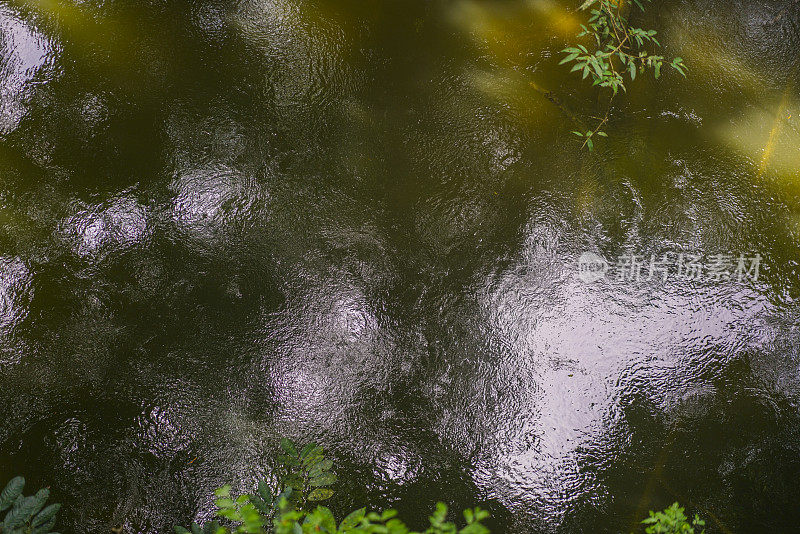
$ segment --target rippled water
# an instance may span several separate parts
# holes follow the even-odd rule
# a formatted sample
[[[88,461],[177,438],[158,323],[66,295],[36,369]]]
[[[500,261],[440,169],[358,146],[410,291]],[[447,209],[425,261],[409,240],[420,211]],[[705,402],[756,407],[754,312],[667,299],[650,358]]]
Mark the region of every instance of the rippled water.
[[[396,507],[419,527],[437,499],[462,507],[479,503],[492,510],[494,532],[615,532],[632,530],[647,510],[679,500],[707,518],[711,532],[791,532],[800,520],[800,255],[800,3],[790,2],[667,1],[654,3],[641,23],[659,28],[667,55],[682,55],[692,71],[686,82],[673,74],[635,84],[615,110],[608,140],[592,155],[580,150],[564,108],[583,116],[602,113],[603,103],[556,62],[578,26],[577,2],[561,0],[316,0],[1,0],[0,10],[0,481],[22,472],[33,485],[49,485],[64,506],[63,532],[103,532],[120,523],[129,532],[167,532],[174,523],[210,516],[213,488],[231,480],[240,489],[273,472],[275,446],[282,435],[324,443],[339,464],[337,514],[365,505]],[[610,259],[626,254],[761,254],[759,279],[580,280],[577,259],[586,250]],[[553,93],[561,108],[532,87]]]

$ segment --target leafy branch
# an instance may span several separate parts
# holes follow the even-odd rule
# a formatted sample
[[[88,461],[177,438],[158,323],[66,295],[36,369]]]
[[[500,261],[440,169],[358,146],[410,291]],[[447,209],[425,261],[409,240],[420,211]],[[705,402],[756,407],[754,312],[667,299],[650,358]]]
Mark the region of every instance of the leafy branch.
[[[624,13],[623,0],[587,0],[580,6],[580,10],[589,11],[589,18],[586,25],[581,24],[582,31],[576,37],[591,37],[592,43],[589,47],[581,44],[561,50],[567,55],[558,64],[573,64],[570,72],[580,72],[583,79],[590,78],[593,86],[611,89],[611,99],[608,107],[620,91],[627,92],[625,84],[627,75],[631,81],[635,80],[637,73],[652,71],[655,79],[660,78],[662,65],[667,61],[663,56],[653,54],[647,49],[661,46],[655,30],[648,30],[631,26]],[[607,137],[607,134],[599,129],[608,121],[608,112],[595,129],[584,132],[574,131],[572,133],[585,139],[583,145],[591,151],[595,147],[592,138],[596,136]],[[666,63],[685,77],[687,68],[679,56]],[[645,8],[641,2],[651,0],[631,0],[643,12]]]
[[[293,490],[287,497],[290,503],[302,509],[306,506],[309,501],[320,501],[328,499],[333,495],[334,491],[328,487],[336,482],[337,478],[335,474],[329,470],[334,466],[332,461],[325,458],[323,448],[313,443],[309,443],[298,452],[296,445],[289,439],[283,438],[281,442],[281,447],[285,453],[277,458],[283,463],[285,470],[284,484]]]
[[[56,534],[51,531],[55,524],[57,514],[61,506],[60,504],[45,505],[49,497],[49,490],[45,488],[40,490],[33,496],[24,496],[23,491],[25,483],[25,478],[19,476],[12,479],[0,493],[0,512],[8,510],[4,519],[0,524],[0,534]]]

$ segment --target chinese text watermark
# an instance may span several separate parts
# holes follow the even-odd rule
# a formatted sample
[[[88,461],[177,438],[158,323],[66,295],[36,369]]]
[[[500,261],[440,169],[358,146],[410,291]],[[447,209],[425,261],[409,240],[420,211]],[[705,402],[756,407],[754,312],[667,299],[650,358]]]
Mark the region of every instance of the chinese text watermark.
[[[598,254],[591,252],[584,252],[578,259],[578,276],[584,282],[590,283],[606,278],[613,280],[638,282],[654,280],[664,282],[673,277],[682,280],[708,280],[715,281],[734,280],[739,282],[749,280],[757,281],[763,256],[757,253],[752,255],[742,254],[716,254],[705,256],[701,254],[673,253],[666,253],[660,256],[654,254],[648,255],[624,254],[610,262]]]

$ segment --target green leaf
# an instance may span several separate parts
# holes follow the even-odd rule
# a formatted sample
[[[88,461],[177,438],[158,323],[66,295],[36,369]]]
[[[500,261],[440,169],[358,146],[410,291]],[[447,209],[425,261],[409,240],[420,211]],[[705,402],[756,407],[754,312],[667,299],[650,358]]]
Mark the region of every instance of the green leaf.
[[[43,488],[36,493],[35,498],[34,506],[37,511],[33,513],[36,513],[43,508],[45,504],[49,498],[50,492],[48,488]]]
[[[581,132],[577,131],[574,131],[570,132],[578,136],[582,137],[585,135]]]
[[[274,498],[271,489],[265,480],[260,480],[258,483],[257,492],[250,496],[250,502],[264,515],[269,515],[272,511]]]
[[[312,442],[304,446],[301,452],[300,453],[300,457],[304,459],[305,458],[316,448],[317,448],[317,444]]]
[[[352,512],[347,516],[343,519],[339,527],[339,532],[345,532],[353,529],[359,525],[361,521],[366,515],[365,508],[361,508]]]
[[[28,511],[35,497],[28,497],[20,496],[15,502],[14,506],[12,508],[7,514],[3,522],[3,532],[10,531],[23,525],[30,519]]]
[[[288,466],[300,466],[300,460],[296,457],[288,455],[279,455],[277,459],[282,463]]]
[[[390,509],[383,512],[382,512],[381,516],[381,520],[383,521],[387,521],[392,518],[397,516],[398,514],[397,510]]]
[[[317,488],[312,491],[309,495],[308,499],[311,501],[318,501],[325,500],[331,497],[334,493],[334,491],[328,488]]]
[[[25,497],[21,497],[17,499],[11,511],[6,517],[6,521],[9,521],[9,516],[13,516],[13,521],[17,527],[31,520],[33,516],[41,510],[49,496],[49,490],[42,488],[35,496]]]
[[[276,500],[278,504],[284,499],[288,501],[289,500],[293,498],[294,491],[291,487],[287,487],[283,489],[283,491],[276,497],[275,501]]]
[[[309,468],[320,462],[324,459],[322,447],[317,446],[313,449],[306,457],[302,462],[304,467]]]
[[[218,510],[217,513],[218,516],[228,519],[232,521],[240,521],[241,517],[238,511],[232,508],[223,508],[225,509]]]
[[[327,459],[320,462],[314,466],[309,470],[309,476],[313,478],[318,476],[324,472],[330,470],[333,465],[333,460]]]
[[[220,498],[215,501],[216,506],[222,509],[225,509],[234,508],[235,504],[233,500],[229,498]]]
[[[477,507],[473,510],[472,510],[475,522],[479,522],[490,517],[490,513],[488,511],[484,510],[479,507]]]
[[[445,521],[447,514],[448,509],[446,505],[441,502],[437,502],[435,510],[430,518],[431,525],[440,525]]]
[[[289,455],[294,457],[298,456],[296,448],[293,442],[287,438],[282,438],[280,444],[281,448]]]
[[[596,135],[603,137],[608,137],[606,133],[607,132],[599,131],[595,133],[597,134]]]
[[[566,57],[559,62],[559,65],[566,63],[573,60],[578,57],[579,53],[571,53]]]
[[[589,150],[589,151],[593,151],[593,142],[590,138],[588,139],[587,139],[586,143]]]
[[[0,494],[0,511],[4,511],[13,505],[16,500],[22,493],[25,483],[25,478],[18,476],[9,481],[7,485]]]
[[[636,67],[634,63],[635,62],[630,62],[629,65],[629,70],[628,68],[631,78],[631,80],[635,80],[636,74]]]
[[[61,508],[61,504],[53,504],[48,506],[36,515],[32,522],[32,526],[37,527],[45,524],[55,517],[55,516]]]
[[[309,523],[317,527],[317,530],[323,529],[324,532],[335,533],[337,530],[335,519],[331,510],[323,506],[317,506],[312,513],[306,517],[305,523]]]
[[[335,474],[331,472],[325,472],[316,477],[311,479],[310,483],[312,487],[327,486],[331,485],[336,482],[337,478]]]
[[[257,490],[259,495],[264,501],[271,502],[273,499],[273,495],[271,490],[269,486],[265,480],[259,480]]]
[[[303,490],[305,485],[302,476],[295,474],[293,474],[286,477],[284,481],[285,485],[298,490]]]
[[[55,525],[56,521],[56,517],[53,517],[47,521],[47,522],[35,527],[32,526],[32,530],[31,534],[50,534],[52,529]]]
[[[260,513],[264,515],[268,515],[271,513],[272,509],[270,502],[264,500],[258,495],[250,495],[250,501]]]

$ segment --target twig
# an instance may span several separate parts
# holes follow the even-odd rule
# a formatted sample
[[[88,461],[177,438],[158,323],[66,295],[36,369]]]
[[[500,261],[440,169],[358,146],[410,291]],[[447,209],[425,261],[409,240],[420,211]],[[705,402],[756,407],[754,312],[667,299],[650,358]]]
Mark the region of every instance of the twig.
[[[778,21],[785,16],[791,6],[791,5],[795,4],[800,3],[800,0],[794,0],[794,2],[788,6],[784,7],[770,22],[770,23],[774,23]]]
[[[604,118],[590,134],[586,137],[584,142],[581,147],[582,150],[594,134],[607,122],[609,113],[610,113],[610,109],[611,101],[609,101],[609,107]],[[613,101],[613,95],[612,98]]]

